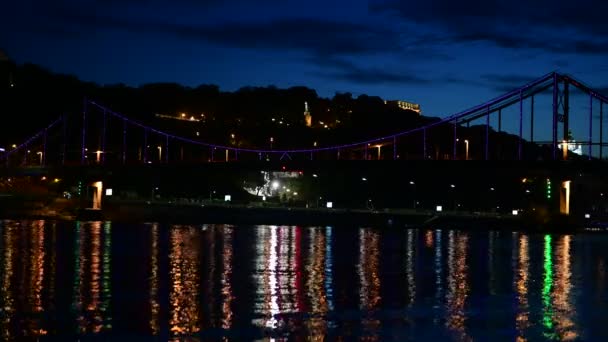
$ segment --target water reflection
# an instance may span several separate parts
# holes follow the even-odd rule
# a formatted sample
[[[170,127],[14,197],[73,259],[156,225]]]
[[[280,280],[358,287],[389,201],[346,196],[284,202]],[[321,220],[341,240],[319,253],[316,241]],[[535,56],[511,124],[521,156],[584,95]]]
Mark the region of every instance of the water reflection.
[[[457,233],[451,230],[448,234],[448,278],[447,283],[448,291],[446,297],[446,303],[447,315],[446,324],[448,328],[454,332],[459,340],[469,340],[470,338],[467,334],[465,325],[467,317],[464,311],[465,302],[468,295],[467,257],[468,237],[465,233]]]
[[[231,282],[233,259],[233,246],[232,242],[233,236],[233,226],[225,226],[223,230],[223,249],[222,253],[223,257],[223,269],[221,282],[222,286],[222,296],[223,300],[222,307],[222,320],[221,327],[224,329],[230,329],[232,324],[233,314],[232,307],[232,303],[234,299]]]
[[[515,286],[518,301],[518,305],[515,319],[517,332],[517,340],[523,341],[527,330],[530,326],[529,319],[528,289],[529,283],[528,284],[529,270],[529,248],[528,243],[529,239],[527,235],[521,235],[518,240],[517,267],[516,271]]]
[[[111,329],[110,291],[111,285],[110,270],[111,252],[111,227],[109,222],[104,225],[104,233],[102,237],[102,222],[77,222],[75,231],[76,237],[74,241],[74,260],[75,268],[73,286],[73,308],[75,312],[78,332],[82,334],[95,333]]]
[[[2,319],[2,340],[9,340],[13,338],[10,327],[11,317],[15,315],[15,296],[11,285],[14,280],[14,269],[15,257],[14,255],[17,251],[16,243],[17,239],[15,232],[17,229],[17,225],[7,221],[3,226],[2,233],[3,231],[2,241],[3,253],[2,272],[1,297],[3,301],[2,307],[4,315],[0,316]]]
[[[416,299],[416,287],[414,263],[415,248],[414,241],[414,235],[417,230],[411,229],[407,229],[406,256],[406,274],[408,298],[408,306],[412,306]]]
[[[571,281],[571,261],[570,253],[571,235],[560,236],[556,245],[555,284],[552,303],[554,308],[554,315],[556,331],[560,340],[573,340],[579,338],[577,328],[574,322],[576,312],[572,309],[574,303],[571,296],[571,290],[572,286]]]
[[[362,323],[365,334],[371,334],[377,331],[380,327],[380,321],[374,313],[370,312],[379,308],[381,298],[380,291],[380,262],[379,235],[377,231],[370,229],[362,229],[359,230],[359,255],[358,272],[360,279],[360,290],[359,295],[360,303],[360,307],[363,312],[363,316]]]
[[[150,226],[150,262],[149,291],[149,309],[150,313],[149,326],[150,330],[153,335],[157,335],[160,331],[160,320],[159,313],[160,313],[159,292],[159,224],[155,223]]]
[[[254,319],[253,323],[272,331],[283,327],[287,322],[281,319],[283,315],[297,312],[299,301],[295,300],[300,296],[297,292],[299,279],[296,273],[299,268],[296,263],[296,258],[294,236],[294,229],[290,227],[265,226],[257,231],[256,244],[256,255],[254,279],[256,288],[256,293],[259,298],[255,305],[255,313],[262,317],[258,319]]]
[[[435,295],[435,299],[434,310],[438,312],[442,303],[443,289],[443,283],[442,248],[442,231],[439,229],[435,231],[436,240],[434,257],[435,275],[435,288],[436,286]],[[439,320],[439,317],[435,317],[434,323],[437,324]]]
[[[149,224],[135,226],[96,222],[0,221],[0,339],[4,341],[30,339],[43,336],[121,339],[127,336],[167,339],[219,340],[229,338],[248,340],[265,339],[356,340],[360,339],[433,340],[536,340],[541,339],[574,340],[580,339],[601,340],[606,336],[605,263],[608,253],[604,247],[608,237],[579,235],[544,235],[503,232],[469,232],[442,230],[355,228],[263,226],[247,227],[222,225],[176,226]]]
[[[173,227],[170,231],[169,264],[169,279],[170,283],[169,294],[169,327],[173,336],[189,336],[199,332],[201,323],[199,290],[200,282],[200,276],[198,272],[200,265],[200,232],[194,226],[185,226],[183,227]]]

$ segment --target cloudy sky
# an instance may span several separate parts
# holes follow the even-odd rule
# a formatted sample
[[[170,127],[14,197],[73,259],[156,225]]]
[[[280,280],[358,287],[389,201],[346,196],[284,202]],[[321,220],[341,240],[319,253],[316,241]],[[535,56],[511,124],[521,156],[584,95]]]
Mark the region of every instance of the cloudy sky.
[[[445,116],[482,102],[505,91],[555,70],[570,74],[596,88],[608,88],[608,2],[591,0],[564,1],[556,0],[515,1],[439,0],[409,1],[323,0],[66,0],[44,1],[20,0],[5,3],[0,14],[0,48],[18,63],[33,62],[57,72],[75,74],[82,79],[107,84],[120,82],[136,86],[147,82],[170,81],[186,85],[217,84],[224,90],[234,90],[246,85],[283,87],[302,85],[316,89],[321,96],[332,96],[337,91],[380,96],[384,98],[409,100],[420,103],[426,115]]]

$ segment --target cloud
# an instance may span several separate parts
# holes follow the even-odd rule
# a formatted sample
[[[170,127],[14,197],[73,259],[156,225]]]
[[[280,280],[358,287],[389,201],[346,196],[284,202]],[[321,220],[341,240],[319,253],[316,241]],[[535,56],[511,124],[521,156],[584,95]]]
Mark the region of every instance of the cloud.
[[[368,85],[387,84],[428,84],[432,80],[418,76],[414,73],[401,70],[394,70],[390,68],[369,68],[360,66],[350,61],[338,58],[318,58],[310,61],[315,65],[319,66],[322,71],[315,72],[314,74],[321,77],[333,80],[341,80],[355,83]]]
[[[316,18],[300,18],[282,19],[260,22],[227,22],[215,25],[193,24],[138,18],[129,20],[114,16],[63,9],[56,13],[56,18],[74,31],[89,30],[110,29],[149,34],[163,34],[182,39],[211,43],[221,46],[241,48],[280,50],[299,50],[322,56],[389,53],[401,50],[398,33],[385,28],[373,27],[369,25],[344,21],[335,21]]]
[[[370,12],[384,14],[401,19],[405,23],[421,25],[435,32],[434,43],[450,43],[489,42],[503,48],[512,49],[536,49],[556,53],[600,54],[608,53],[608,41],[605,37],[608,33],[608,21],[603,13],[608,12],[608,2],[601,2],[590,0],[571,1],[537,0],[520,4],[505,0],[492,1],[464,0],[458,1],[446,0],[405,1],[387,0],[389,1],[370,1]]]

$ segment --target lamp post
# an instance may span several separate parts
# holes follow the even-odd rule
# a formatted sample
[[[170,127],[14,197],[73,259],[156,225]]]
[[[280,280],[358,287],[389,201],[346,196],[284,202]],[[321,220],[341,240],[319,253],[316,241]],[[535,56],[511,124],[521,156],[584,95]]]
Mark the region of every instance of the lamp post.
[[[456,208],[456,200],[455,187],[457,187],[453,184],[450,184],[450,188],[452,191],[451,190],[453,202],[453,209],[455,212]]]
[[[162,148],[161,146],[157,146],[158,152],[159,163],[161,160],[162,162]]]
[[[415,192],[416,190],[415,183],[414,181],[410,181],[409,183],[412,187],[412,195],[413,209],[416,209],[416,197]]]
[[[469,143],[468,139],[464,139],[465,147],[465,160],[469,160]],[[461,140],[460,139],[456,139],[457,142]]]
[[[40,162],[40,166],[42,166],[43,158],[43,152],[39,151],[36,153],[41,157],[39,158]]]

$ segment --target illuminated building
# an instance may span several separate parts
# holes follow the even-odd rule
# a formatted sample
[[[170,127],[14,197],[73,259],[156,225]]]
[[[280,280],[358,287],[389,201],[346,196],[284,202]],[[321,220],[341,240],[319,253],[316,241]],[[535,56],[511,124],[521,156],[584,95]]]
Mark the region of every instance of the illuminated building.
[[[163,119],[171,119],[183,121],[196,122],[200,122],[200,121],[205,119],[205,115],[203,114],[200,115],[200,118],[192,115],[188,115],[185,113],[181,113],[178,115],[173,116],[175,115],[157,114],[159,113],[155,114],[155,117]]]
[[[386,101],[387,100],[384,101],[386,105],[395,106],[403,110],[408,110],[416,112],[421,115],[421,106],[418,104],[406,101],[396,100],[392,100]]]
[[[311,127],[312,125],[312,117],[309,111],[308,104],[309,103],[305,102],[305,109],[304,114],[306,127]]]

